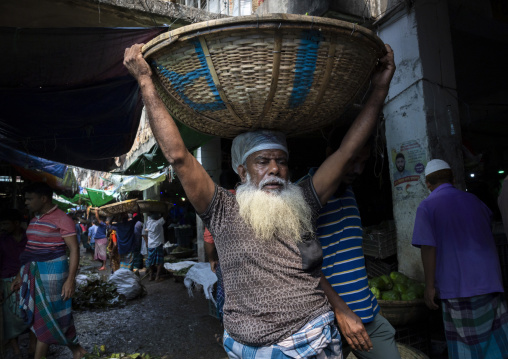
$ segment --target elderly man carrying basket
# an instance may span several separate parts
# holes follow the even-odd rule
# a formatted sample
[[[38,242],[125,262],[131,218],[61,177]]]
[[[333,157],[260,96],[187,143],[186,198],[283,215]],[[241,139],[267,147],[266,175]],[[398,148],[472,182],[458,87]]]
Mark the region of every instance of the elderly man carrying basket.
[[[240,176],[242,183],[237,189],[236,197],[214,183],[205,170],[186,148],[176,125],[159,96],[153,82],[151,69],[141,54],[142,45],[136,44],[125,51],[124,64],[139,83],[152,130],[165,156],[175,170],[190,201],[213,235],[222,267],[226,301],[224,307],[224,347],[230,358],[299,358],[306,357],[329,358],[342,358],[340,336],[333,323],[334,317],[323,291],[319,286],[322,258],[321,246],[315,235],[315,221],[318,211],[336,190],[347,167],[366,141],[374,127],[388,91],[395,68],[392,49],[386,44],[387,51],[372,79],[373,90],[366,105],[353,124],[341,147],[323,163],[312,178],[298,186],[289,182],[288,153],[284,134],[272,131],[260,131],[245,133],[234,139],[232,150],[233,168]]]

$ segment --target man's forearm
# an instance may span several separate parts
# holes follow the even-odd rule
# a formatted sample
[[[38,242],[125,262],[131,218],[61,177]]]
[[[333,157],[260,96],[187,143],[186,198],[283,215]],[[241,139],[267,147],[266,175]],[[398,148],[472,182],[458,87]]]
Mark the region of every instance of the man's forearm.
[[[351,309],[347,305],[333,288],[323,274],[321,274],[320,285],[324,292],[326,296],[336,315],[340,313]]]
[[[434,286],[435,277],[436,257],[436,247],[430,246],[421,246],[421,254],[424,271],[425,279],[425,283],[426,287],[433,288]]]
[[[164,104],[160,98],[157,92],[152,78],[148,76],[143,76],[139,80],[142,96],[149,120],[152,131],[164,155],[173,166],[178,165],[178,161],[185,156],[188,151],[186,148],[177,126],[170,114],[168,113]]]

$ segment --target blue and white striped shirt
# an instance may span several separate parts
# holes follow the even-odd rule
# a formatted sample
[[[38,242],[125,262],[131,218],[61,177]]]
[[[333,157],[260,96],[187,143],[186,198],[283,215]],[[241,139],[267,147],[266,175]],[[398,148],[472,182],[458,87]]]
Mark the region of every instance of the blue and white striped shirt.
[[[362,243],[362,237],[363,233],[360,215],[354,194],[350,186],[339,198],[332,197],[321,210],[317,223],[317,234],[323,249],[323,263],[322,272],[335,290],[346,303],[352,311],[360,317],[363,323],[371,322],[379,311],[379,307],[376,298],[369,289]]]

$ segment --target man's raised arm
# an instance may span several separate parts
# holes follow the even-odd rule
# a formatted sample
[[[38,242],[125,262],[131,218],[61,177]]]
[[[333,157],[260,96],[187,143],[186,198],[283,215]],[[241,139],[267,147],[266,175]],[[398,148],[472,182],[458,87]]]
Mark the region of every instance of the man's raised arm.
[[[380,59],[378,67],[371,78],[372,90],[371,94],[365,105],[351,126],[343,140],[340,148],[326,159],[313,176],[313,184],[323,206],[327,201],[336,191],[340,183],[342,176],[346,171],[347,167],[355,158],[358,153],[364,146],[375,127],[380,112],[381,112],[385,99],[388,94],[389,86],[395,70],[395,66],[393,52],[389,45],[385,44],[387,53],[384,57]]]
[[[131,74],[138,81],[152,131],[164,155],[176,172],[180,180],[188,198],[198,213],[203,213],[207,208],[213,197],[215,186],[213,182],[205,170],[186,148],[177,126],[156,91],[152,78],[152,73],[151,69],[143,57],[141,51],[143,44],[137,44],[125,50],[124,60],[124,64]]]

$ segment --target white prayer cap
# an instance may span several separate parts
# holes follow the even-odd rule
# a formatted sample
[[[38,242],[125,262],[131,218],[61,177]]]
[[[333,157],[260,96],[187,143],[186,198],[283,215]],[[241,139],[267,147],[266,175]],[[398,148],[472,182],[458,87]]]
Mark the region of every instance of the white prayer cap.
[[[287,146],[285,135],[281,132],[268,130],[257,130],[259,131],[248,132],[238,135],[233,141],[231,150],[233,170],[238,174],[238,166],[245,164],[247,157],[256,151],[278,149],[284,151],[289,156]]]
[[[427,176],[430,174],[440,170],[447,169],[451,169],[450,165],[446,162],[442,160],[438,159],[435,159],[428,162],[426,167],[425,170],[425,176]]]

